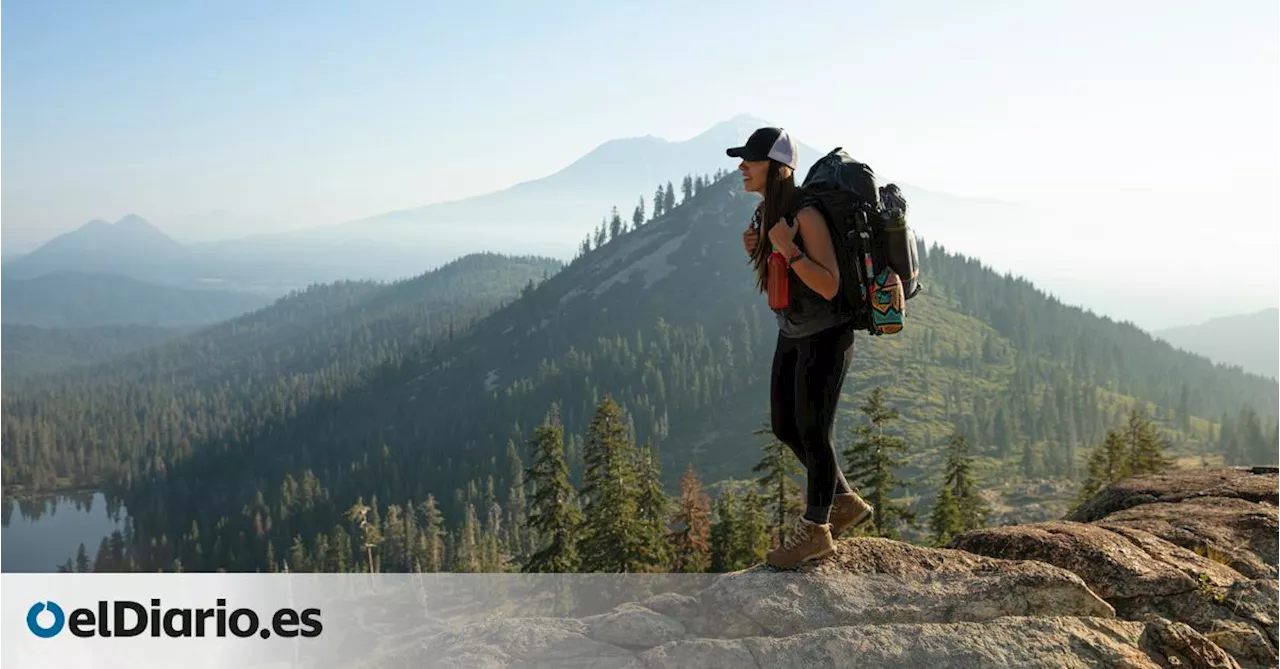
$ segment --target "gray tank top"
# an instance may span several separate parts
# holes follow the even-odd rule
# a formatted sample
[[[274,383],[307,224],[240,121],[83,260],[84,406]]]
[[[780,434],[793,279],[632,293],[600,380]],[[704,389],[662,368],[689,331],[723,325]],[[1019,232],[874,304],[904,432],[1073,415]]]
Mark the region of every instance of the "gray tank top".
[[[852,321],[852,314],[839,295],[829,301],[811,288],[793,271],[788,271],[789,297],[788,306],[783,309],[774,309],[780,332],[784,336],[791,338],[807,337],[830,328]],[[796,245],[807,254],[801,235],[797,233],[795,240]]]

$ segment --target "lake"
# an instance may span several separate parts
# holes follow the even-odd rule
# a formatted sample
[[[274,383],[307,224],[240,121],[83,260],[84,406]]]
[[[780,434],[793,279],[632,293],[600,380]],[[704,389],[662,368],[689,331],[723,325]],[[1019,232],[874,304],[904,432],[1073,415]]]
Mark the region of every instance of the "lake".
[[[118,529],[123,531],[127,514],[122,507],[111,508],[104,494],[96,491],[3,501],[3,525],[0,531],[0,572],[54,572],[69,559],[74,562],[79,545],[83,542],[91,562],[96,555],[102,539]]]

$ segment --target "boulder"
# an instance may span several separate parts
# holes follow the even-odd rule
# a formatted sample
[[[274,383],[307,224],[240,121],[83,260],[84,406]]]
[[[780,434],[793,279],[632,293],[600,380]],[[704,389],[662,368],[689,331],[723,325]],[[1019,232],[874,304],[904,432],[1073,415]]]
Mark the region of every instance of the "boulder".
[[[1117,617],[1139,620],[1157,617],[1188,625],[1209,642],[1231,654],[1242,667],[1277,667],[1277,567],[1280,483],[1275,466],[1171,470],[1157,475],[1136,476],[1111,485],[1073,511],[1065,521],[976,531],[956,538],[949,546],[998,558],[1041,560],[1071,570],[1116,608]]]
[[[602,667],[622,669],[639,669],[633,654],[626,649],[590,638],[587,633],[591,627],[586,621],[568,618],[510,618],[491,622],[469,624],[428,638],[423,642],[396,654],[395,662],[428,661],[428,666],[487,667],[539,666],[552,667]]]
[[[1251,502],[1262,502],[1276,506],[1280,497],[1280,481],[1275,467],[1228,467],[1222,468],[1188,469],[1173,470],[1162,474],[1136,476],[1112,484],[1074,510],[1065,520],[1091,522],[1099,520],[1113,513],[1141,505],[1159,502],[1172,503],[1203,497],[1221,497],[1238,499]]]
[[[1280,552],[1277,537],[1280,533],[1280,515],[1276,506],[1263,502],[1253,502],[1237,498],[1197,497],[1178,502],[1158,502],[1143,504],[1110,514],[1099,520],[1099,524],[1106,526],[1124,526],[1141,530],[1230,567],[1249,578],[1277,578],[1277,556]]]
[[[493,624],[468,626],[460,635],[431,639],[378,660],[376,666],[478,667],[501,669],[533,667],[550,668],[660,669],[686,667],[717,669],[864,667],[882,669],[929,667],[973,668],[1092,667],[1120,667],[1132,669],[1232,669],[1240,666],[1225,650],[1184,624],[1156,618],[1143,622],[1091,617],[1010,617],[983,622],[892,624],[873,624],[820,628],[786,636],[756,636],[733,639],[693,638],[670,641],[639,652],[589,642],[572,632],[578,625],[553,623],[544,619],[513,619]]]
[[[752,637],[735,640],[699,639],[669,643],[638,655],[645,669],[675,669],[685,667],[797,669],[864,667],[879,669],[917,669],[923,667],[945,667],[955,669],[1124,667],[1130,669],[1185,668],[1232,668],[1238,666],[1227,653],[1188,627],[1164,621],[1141,622],[1077,617],[1057,618],[1031,618],[1009,617],[982,623],[886,624],[825,628],[784,637]]]
[[[841,541],[837,558],[795,571],[777,571],[763,565],[720,578],[701,595],[703,615],[685,625],[703,636],[785,636],[821,627],[898,623],[979,622],[1006,616],[1076,616],[1113,617],[1116,612],[1073,573],[1043,563],[991,559],[955,550],[925,548],[880,538],[854,538]],[[730,615],[706,615],[714,611],[734,613]]]
[[[677,620],[639,605],[623,605],[613,612],[589,617],[582,620],[587,626],[587,636],[597,641],[627,648],[648,648],[672,641],[684,638],[686,634],[684,626]]]
[[[991,557],[1013,560],[1035,560],[1060,567],[1080,576],[1093,591],[1110,602],[1189,593],[1202,581],[1221,588],[1228,587],[1242,577],[1238,572],[1143,531],[1121,526],[1109,527],[1073,522],[1058,521],[978,530],[953,537],[948,547]]]

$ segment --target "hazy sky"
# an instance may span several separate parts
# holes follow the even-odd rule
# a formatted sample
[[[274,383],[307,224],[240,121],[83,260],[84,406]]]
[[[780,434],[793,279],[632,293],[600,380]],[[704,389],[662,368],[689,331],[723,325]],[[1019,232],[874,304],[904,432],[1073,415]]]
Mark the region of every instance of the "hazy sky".
[[[328,224],[493,190],[554,172],[610,138],[651,134],[679,141],[742,112],[777,120],[813,146],[845,145],[886,172],[926,188],[964,195],[990,195],[1049,207],[1062,227],[1082,224],[1075,212],[1085,194],[1107,195],[1107,233],[1160,245],[1171,271],[1203,271],[1201,246],[1207,237],[1276,288],[1280,167],[1280,4],[1274,0],[1071,2],[696,2],[660,0],[562,3],[491,2],[129,2],[10,0],[3,3],[3,241],[22,248],[97,217],[113,220],[133,211],[161,224],[215,211],[291,227]],[[1190,216],[1182,198],[1218,194],[1225,205]]]

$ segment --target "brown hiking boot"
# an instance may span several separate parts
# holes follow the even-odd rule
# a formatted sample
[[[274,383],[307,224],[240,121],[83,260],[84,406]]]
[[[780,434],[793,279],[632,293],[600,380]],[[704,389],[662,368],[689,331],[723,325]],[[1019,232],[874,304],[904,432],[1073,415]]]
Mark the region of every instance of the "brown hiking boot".
[[[817,524],[801,516],[788,531],[783,544],[766,554],[766,561],[770,566],[781,569],[787,569],[800,565],[801,563],[826,557],[835,551],[836,547],[830,532],[831,524]]]
[[[874,508],[855,492],[835,495],[830,514],[831,533],[833,537],[837,537],[847,528],[856,526],[866,520],[871,518]]]

